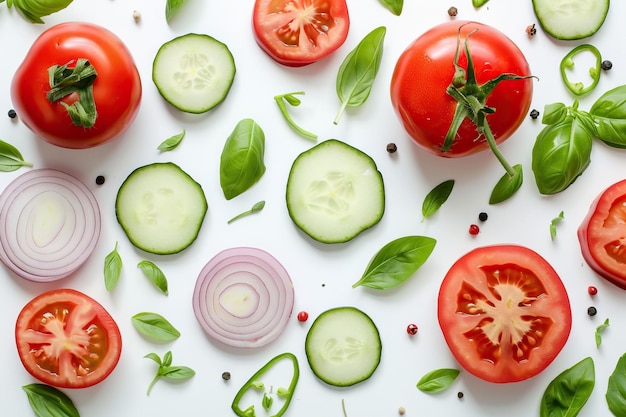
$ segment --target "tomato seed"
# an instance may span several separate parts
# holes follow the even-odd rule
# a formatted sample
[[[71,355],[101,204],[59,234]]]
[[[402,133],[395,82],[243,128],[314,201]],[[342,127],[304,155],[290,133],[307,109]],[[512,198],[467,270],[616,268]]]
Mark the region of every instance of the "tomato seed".
[[[596,295],[598,291],[596,287],[594,286],[590,286],[589,285],[588,290],[589,295]]]
[[[595,316],[597,313],[597,309],[594,307],[592,306],[587,309],[588,316]]]
[[[407,332],[409,335],[413,335],[417,334],[418,330],[418,326],[412,323],[407,326]]]
[[[477,235],[480,231],[480,230],[479,226],[475,224],[471,224],[469,228],[469,231],[470,235]]]
[[[303,311],[302,311],[298,313],[297,317],[298,321],[302,322],[306,322],[307,321],[309,316],[307,312]]]

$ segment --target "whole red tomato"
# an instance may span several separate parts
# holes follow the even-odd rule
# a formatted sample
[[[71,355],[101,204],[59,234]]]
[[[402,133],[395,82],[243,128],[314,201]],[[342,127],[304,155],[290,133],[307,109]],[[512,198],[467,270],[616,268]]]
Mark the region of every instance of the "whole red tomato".
[[[531,378],[545,369],[561,351],[569,336],[572,323],[571,309],[567,292],[557,273],[543,257],[528,248],[515,245],[498,245],[477,248],[467,253],[454,263],[442,281],[438,299],[438,320],[448,346],[459,363],[471,374],[486,381],[497,383],[515,382]]]
[[[437,155],[447,157],[459,157],[475,153],[488,148],[484,133],[470,117],[465,117],[456,131],[452,130],[450,141],[445,141],[455,116],[460,101],[447,92],[455,77],[455,55],[460,45],[458,63],[465,74],[465,88],[457,84],[458,90],[465,94],[476,110],[482,110],[497,145],[512,135],[524,120],[530,105],[533,91],[532,80],[528,78],[502,80],[490,91],[491,84],[485,84],[504,73],[525,77],[531,76],[529,66],[522,52],[509,38],[494,28],[480,23],[452,21],[434,27],[415,40],[399,57],[391,80],[391,101],[408,134],[418,145]],[[473,73],[469,67],[465,48],[466,41],[473,61]],[[475,74],[476,88],[471,83],[470,75]]]
[[[254,34],[258,44],[272,59],[281,64],[294,67],[308,65],[325,57],[340,47],[347,38],[350,23],[347,5],[345,0],[302,0],[297,2],[290,0],[256,0],[253,15],[253,24]]]
[[[37,38],[22,63],[17,69],[11,85],[11,95],[14,106],[23,123],[44,140],[57,146],[76,149],[93,147],[111,140],[128,128],[135,118],[140,105],[142,90],[139,74],[130,52],[117,36],[105,28],[93,24],[69,22],[50,27]],[[58,70],[60,87],[52,90],[48,69],[55,66]],[[79,117],[80,122],[71,118],[70,112],[82,113],[83,108],[89,117]],[[71,84],[71,73],[80,72],[83,79]],[[55,97],[49,97],[49,91],[54,91]]]
[[[583,257],[589,266],[597,273],[622,289],[626,289],[626,252],[624,248],[626,241],[626,180],[622,180],[610,186],[599,195],[592,204],[587,215],[578,229],[578,237]]]

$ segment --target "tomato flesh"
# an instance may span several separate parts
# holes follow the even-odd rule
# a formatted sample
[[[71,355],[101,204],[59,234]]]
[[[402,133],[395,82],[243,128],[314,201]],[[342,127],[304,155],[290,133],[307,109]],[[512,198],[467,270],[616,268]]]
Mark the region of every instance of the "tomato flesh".
[[[588,265],[598,274],[622,289],[626,289],[626,179],[612,185],[602,192],[593,202],[587,215],[578,230],[578,237],[583,256]]]
[[[476,125],[468,119],[464,120],[458,130],[451,148],[445,152],[441,150],[447,133],[453,120],[457,101],[445,91],[452,83],[455,73],[454,61],[460,28],[462,48],[458,64],[467,71],[467,58],[462,44],[467,39],[475,70],[476,82],[481,85],[503,73],[530,76],[529,65],[520,49],[504,34],[492,27],[474,22],[451,21],[434,27],[412,42],[399,57],[392,76],[390,91],[392,104],[407,133],[422,148],[436,155],[444,157],[463,157],[489,148],[483,135],[477,132]],[[523,122],[530,106],[533,88],[531,78],[501,81],[486,98],[486,105],[495,109],[495,113],[487,115],[486,119],[498,145],[509,138]]]
[[[18,316],[15,333],[17,347],[20,358],[25,368],[31,375],[44,383],[61,388],[81,388],[91,386],[101,381],[109,375],[118,363],[121,352],[121,334],[114,320],[100,304],[86,295],[74,290],[65,289],[49,291],[35,298],[24,307]]]
[[[253,27],[256,41],[265,52],[278,63],[289,66],[303,66],[318,61],[336,50],[345,42],[350,24],[346,0],[256,0],[253,15]]]
[[[470,373],[488,382],[503,383],[521,381],[536,375],[548,366],[559,353],[569,337],[572,319],[568,295],[557,273],[540,255],[524,247],[512,245],[500,245],[479,248],[469,252],[458,260],[451,268],[442,282],[438,302],[438,319],[448,346],[459,363]]]

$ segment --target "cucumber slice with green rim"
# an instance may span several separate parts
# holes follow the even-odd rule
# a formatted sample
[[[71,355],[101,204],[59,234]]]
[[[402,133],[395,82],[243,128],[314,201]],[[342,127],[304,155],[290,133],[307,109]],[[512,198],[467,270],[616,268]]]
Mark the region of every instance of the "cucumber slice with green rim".
[[[350,386],[368,379],[375,371],[380,363],[382,348],[380,336],[376,326],[369,316],[359,309],[352,307],[338,307],[326,311],[317,317],[308,331],[305,342],[305,350],[307,359],[313,373],[320,379],[330,385],[341,387]]]
[[[534,11],[543,30],[551,36],[560,40],[574,40],[586,38],[596,33],[603,24],[607,15],[610,4],[610,0],[532,0]]]
[[[325,243],[341,243],[351,240],[363,231],[377,224],[383,216],[385,207],[385,196],[383,179],[373,159],[361,151],[339,140],[329,139],[300,154],[295,160],[291,168],[287,184],[286,201],[289,214],[293,222],[303,231],[315,240]]]
[[[152,76],[153,81],[162,97],[175,108],[188,113],[203,113],[212,109],[225,99],[232,85],[236,70],[234,59],[230,51],[226,45],[210,36],[201,34],[190,33],[174,39],[162,45],[158,51],[153,63]]]
[[[118,191],[115,206],[117,220],[133,245],[144,251],[155,254],[172,254],[180,252],[192,244],[199,234],[208,206],[202,187],[175,163],[155,163],[135,169],[125,180]]]

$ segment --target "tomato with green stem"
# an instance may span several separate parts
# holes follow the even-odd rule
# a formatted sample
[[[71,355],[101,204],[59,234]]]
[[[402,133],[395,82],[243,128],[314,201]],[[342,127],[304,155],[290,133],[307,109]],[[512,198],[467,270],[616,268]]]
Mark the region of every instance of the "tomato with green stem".
[[[42,139],[56,146],[75,149],[90,148],[107,142],[117,137],[131,125],[139,110],[142,93],[141,80],[133,58],[126,46],[116,35],[103,27],[89,23],[69,22],[50,27],[37,38],[26,55],[24,60],[16,70],[11,85],[11,97],[16,110],[23,123]]]

